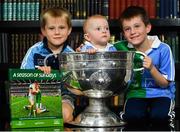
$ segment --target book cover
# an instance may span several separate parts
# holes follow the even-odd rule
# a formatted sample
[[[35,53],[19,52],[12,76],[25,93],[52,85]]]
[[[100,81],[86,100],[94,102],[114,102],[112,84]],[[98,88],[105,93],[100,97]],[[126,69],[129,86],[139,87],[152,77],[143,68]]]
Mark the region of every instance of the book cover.
[[[61,76],[58,70],[53,70],[51,74],[45,74],[39,70],[15,69],[9,69],[9,101],[11,120],[10,122],[11,130],[54,130],[52,129],[59,130],[63,130],[62,106],[61,97],[60,82],[61,84]]]

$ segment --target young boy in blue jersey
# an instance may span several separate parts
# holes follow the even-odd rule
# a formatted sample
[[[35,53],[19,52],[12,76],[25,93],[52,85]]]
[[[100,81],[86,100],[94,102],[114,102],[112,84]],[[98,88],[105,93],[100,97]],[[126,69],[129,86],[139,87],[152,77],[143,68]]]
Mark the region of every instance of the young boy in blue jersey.
[[[112,44],[108,43],[110,39],[110,34],[109,25],[107,20],[106,17],[105,17],[101,15],[94,15],[85,20],[85,21],[83,25],[84,37],[85,41],[83,46],[82,46],[80,51],[85,51],[91,53],[91,52],[93,53],[97,51],[116,51],[116,49]]]
[[[49,8],[42,13],[40,21],[41,23],[41,31],[44,37],[44,39],[30,47],[25,56],[23,60],[21,65],[21,69],[35,69],[36,67],[41,70],[48,74],[49,73],[51,72],[51,69],[59,69],[59,62],[57,57],[53,56],[48,57],[47,66],[44,66],[44,59],[49,55],[53,53],[54,54],[58,54],[64,52],[74,52],[74,50],[68,46],[66,41],[72,30],[71,17],[70,13],[65,9],[63,8]],[[75,95],[69,91],[65,88],[62,87],[62,108],[64,123],[65,123],[69,122],[73,120],[74,104],[75,99]]]
[[[160,41],[157,36],[149,36],[148,34],[151,30],[151,25],[148,17],[146,12],[143,8],[139,7],[132,6],[125,9],[120,18],[120,22],[122,31],[127,42],[113,44],[119,50],[135,50],[143,52],[148,56],[144,57],[143,63],[144,71],[142,72],[135,72],[131,83],[127,91],[126,96],[126,100],[124,106],[123,112],[120,112],[120,116],[123,120],[128,122],[128,124],[137,128],[142,128],[144,131],[143,125],[146,126],[146,122],[153,126],[151,130],[155,129],[156,130],[167,130],[168,124],[172,125],[172,122],[175,117],[174,109],[175,103],[174,99],[175,97],[175,84],[174,80],[175,76],[175,70],[174,61],[170,46],[165,43]]]

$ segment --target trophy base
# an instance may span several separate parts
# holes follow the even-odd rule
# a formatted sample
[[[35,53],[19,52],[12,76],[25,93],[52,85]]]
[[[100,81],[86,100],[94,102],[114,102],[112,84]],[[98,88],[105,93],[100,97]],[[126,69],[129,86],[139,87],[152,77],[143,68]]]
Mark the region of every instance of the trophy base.
[[[85,111],[81,113],[77,116],[75,120],[67,124],[83,127],[113,127],[124,126],[126,123],[120,119],[117,115],[109,110],[110,111],[102,112],[89,112]]]

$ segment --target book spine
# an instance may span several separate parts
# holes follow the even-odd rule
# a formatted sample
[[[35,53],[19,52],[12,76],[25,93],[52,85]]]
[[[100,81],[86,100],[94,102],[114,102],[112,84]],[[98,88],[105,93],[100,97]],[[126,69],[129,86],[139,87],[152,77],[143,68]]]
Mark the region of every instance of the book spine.
[[[171,20],[174,16],[173,12],[174,14],[173,10],[174,12],[173,5],[173,0],[172,1],[168,1],[169,3],[168,2],[169,5],[169,9],[170,7],[169,12],[169,18],[171,18]]]
[[[83,8],[82,13],[82,18],[85,19],[87,18],[87,10],[86,10],[87,8],[86,4],[87,6],[87,0],[83,0],[82,7]]]
[[[12,21],[13,13],[13,1],[12,0],[8,0],[8,8],[7,6],[8,10],[7,8],[8,13],[8,17],[7,15],[8,18],[8,21]]]
[[[16,21],[17,12],[16,8],[17,10],[17,0],[13,0],[12,7],[12,14],[13,12],[12,16],[12,20],[15,21]]]
[[[14,65],[15,61],[15,57],[14,59],[15,55],[15,50],[14,52],[15,46],[15,34],[11,34],[11,52],[12,53],[11,56],[12,54],[11,58],[12,56],[11,61]]]
[[[102,6],[102,13],[108,20],[109,18],[109,11],[108,13],[109,5],[109,0],[103,0],[102,3],[103,1]]]
[[[175,41],[175,54],[176,60],[175,60],[178,64],[180,62],[179,55],[180,57],[179,46],[179,37],[177,33],[176,32]]]
[[[2,15],[3,13],[2,10],[3,12],[2,8],[3,6],[1,5],[3,5],[1,0],[0,1],[0,22],[2,19]]]
[[[115,17],[115,0],[109,0],[109,19],[114,19]]]
[[[138,0],[138,6],[143,7],[144,7],[144,0]]]
[[[156,0],[148,0],[148,6],[149,18],[154,19],[152,18],[156,18]]]
[[[121,3],[121,1],[119,0],[115,0],[115,10],[114,8],[115,12],[115,19],[118,19],[120,16],[120,11],[121,7],[120,9]]]
[[[7,21],[8,19],[8,0],[4,0],[3,7],[3,21]]]
[[[91,3],[90,7],[91,9],[90,12],[91,10],[90,15],[94,15],[95,13],[95,0],[91,0],[90,5]]]
[[[0,33],[0,63],[2,63],[2,55],[3,57],[2,52],[2,33]]]
[[[83,19],[83,0],[79,0],[79,19]]]
[[[76,0],[76,9],[75,18],[78,19],[80,18],[80,0]]]
[[[176,18],[174,19],[178,18],[178,8],[177,10],[178,6],[178,0],[172,0],[172,18]]]
[[[76,13],[76,6],[73,5],[76,5],[77,0],[73,0],[72,3],[73,1],[72,12],[72,19],[75,19]]]
[[[132,0],[131,3],[132,6],[140,6],[138,4],[138,0]]]
[[[20,11],[21,15],[21,20],[24,21],[26,20],[26,12],[27,14],[26,9],[26,0],[21,0],[21,13]]]
[[[148,1],[150,0],[144,0],[144,4],[143,2],[144,8],[150,17],[149,12],[149,2]]]
[[[33,3],[32,0],[26,0],[25,5],[26,5],[25,8],[25,17],[27,21],[31,20],[31,16],[34,15],[34,11],[32,10],[31,9],[31,4],[33,7]]]
[[[170,19],[170,2],[171,2],[173,1],[165,0],[164,1],[164,8],[163,6],[164,14],[164,18],[168,19],[169,17]]]
[[[8,55],[7,57],[8,53],[7,55],[8,47],[7,49],[8,42],[8,38],[7,33],[2,33],[2,61],[3,63],[7,63],[8,61]]]
[[[40,15],[45,8],[45,0],[40,0]]]
[[[99,4],[99,0],[94,0],[94,14],[99,14],[99,7],[100,9]]]
[[[125,10],[126,6],[126,0],[121,0],[120,10],[120,14]]]
[[[179,19],[180,16],[180,0],[177,0],[177,15]]]
[[[159,17],[161,18],[165,18],[164,7],[165,9],[165,4],[164,0],[159,0],[160,2],[159,7],[160,11],[159,9],[160,13],[159,11]]]
[[[87,12],[87,17],[91,16],[91,7],[90,6],[92,1],[91,0],[87,0],[87,5],[86,3],[87,10],[86,8]]]
[[[17,5],[16,12],[16,20],[19,21],[21,20],[21,9],[22,3],[21,5],[21,0],[17,0],[17,4],[15,5]]]
[[[18,49],[19,41],[19,34],[15,34],[15,54],[14,52],[15,58],[15,64],[19,63],[18,62],[18,58],[19,54],[18,55],[19,51],[19,47]]]
[[[160,0],[156,0],[156,18],[160,18]]]
[[[132,1],[130,0],[126,0],[126,7],[128,7],[132,5]]]

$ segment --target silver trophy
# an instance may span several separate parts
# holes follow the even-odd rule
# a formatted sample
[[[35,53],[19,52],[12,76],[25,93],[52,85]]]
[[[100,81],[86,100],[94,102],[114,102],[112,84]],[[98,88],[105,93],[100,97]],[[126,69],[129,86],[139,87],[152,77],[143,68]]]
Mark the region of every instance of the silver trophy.
[[[75,53],[63,53],[59,55],[60,70],[67,73],[71,73],[75,79],[77,79],[81,87],[80,91],[81,90],[85,96],[89,97],[89,106],[86,107],[85,110],[76,117],[75,121],[71,122],[70,124],[78,126],[89,127],[102,127],[117,126],[121,126],[125,124],[118,116],[109,109],[106,105],[106,99],[112,96],[116,93],[122,93],[126,89],[128,84],[130,83],[133,71],[142,70],[144,68],[133,69],[133,64],[134,56],[136,52],[132,51],[116,51],[114,52],[98,52],[94,54],[90,54],[85,52]]]

